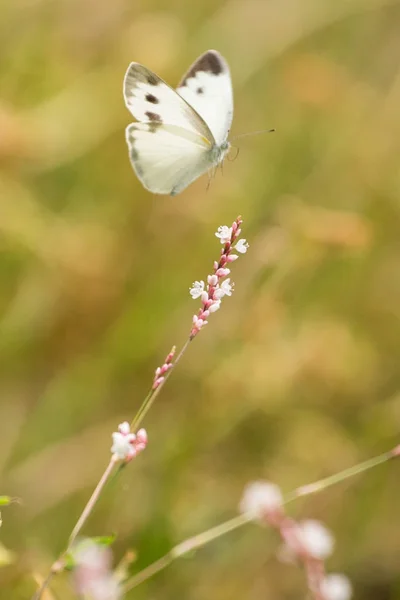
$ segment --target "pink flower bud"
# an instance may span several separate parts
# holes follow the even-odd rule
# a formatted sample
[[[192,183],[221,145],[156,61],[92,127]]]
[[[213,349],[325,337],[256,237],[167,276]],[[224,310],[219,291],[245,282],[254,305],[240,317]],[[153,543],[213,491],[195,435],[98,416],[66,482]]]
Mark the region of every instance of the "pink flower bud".
[[[163,382],[165,378],[163,377],[157,377],[159,378],[155,379],[152,387],[154,388],[152,389],[157,389]]]
[[[215,300],[210,306],[209,310],[211,313],[215,312],[220,309],[221,301],[219,300]]]
[[[217,273],[214,275],[209,275],[208,274],[207,281],[210,286],[214,286],[217,285],[218,281],[218,275],[217,277],[218,272],[217,270]]]
[[[233,262],[239,258],[239,256],[234,254],[232,254],[227,257],[227,262],[230,263],[228,262]]]
[[[148,439],[147,431],[143,428],[142,428],[138,430],[136,434],[137,441],[141,443],[147,443]]]
[[[217,270],[216,275],[218,278],[222,278],[226,276],[230,273],[230,269],[226,268],[221,268]]]

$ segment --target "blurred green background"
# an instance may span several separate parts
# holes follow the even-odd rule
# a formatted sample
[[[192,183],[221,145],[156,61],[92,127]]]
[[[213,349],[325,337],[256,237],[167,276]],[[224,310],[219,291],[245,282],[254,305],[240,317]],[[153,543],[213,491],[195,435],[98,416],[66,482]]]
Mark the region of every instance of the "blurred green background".
[[[153,0],[5,0],[0,12],[0,371],[0,493],[18,496],[24,502],[2,510],[2,562],[12,562],[0,569],[0,598],[24,599],[33,594],[35,577],[45,574],[61,549],[109,458],[110,436],[118,423],[134,415],[172,344],[183,345],[197,306],[187,291],[194,279],[205,279],[221,247],[213,232],[242,214],[250,251],[232,266],[236,291],[191,346],[144,422],[151,440],[146,451],[104,495],[84,531],[88,536],[116,532],[115,561],[130,547],[138,553],[134,573],[184,539],[235,515],[244,485],[252,479],[270,478],[286,491],[338,471],[396,445],[400,422],[399,368],[400,350],[400,2],[385,0],[237,0],[192,2]],[[236,101],[232,135],[275,126],[276,134],[242,139],[236,162],[227,161],[207,192],[205,176],[176,198],[153,196],[142,188],[129,164],[123,129],[133,120],[123,103],[122,80],[129,61],[142,62],[174,86],[197,55],[212,47],[219,50],[230,64]],[[347,573],[355,586],[355,598],[373,600],[400,599],[399,469],[394,462],[290,506],[292,516],[320,518],[336,535],[336,552],[327,567]],[[250,525],[211,544],[130,592],[129,598],[151,599],[305,598],[305,579],[300,570],[277,562],[278,539],[270,531]],[[57,598],[74,598],[67,575],[58,577],[53,586]]]

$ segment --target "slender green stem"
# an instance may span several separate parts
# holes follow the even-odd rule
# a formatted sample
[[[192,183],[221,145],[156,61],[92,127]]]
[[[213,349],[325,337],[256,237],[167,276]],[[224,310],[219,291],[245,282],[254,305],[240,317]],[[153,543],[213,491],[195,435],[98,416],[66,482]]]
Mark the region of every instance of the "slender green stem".
[[[139,426],[150,409],[161,390],[170,376],[171,372],[175,369],[172,369],[166,373],[164,377],[164,381],[155,389],[151,389],[148,393],[131,424],[131,430],[136,431]],[[183,346],[179,353],[173,362],[174,368],[175,368],[185,352],[191,340],[190,341],[190,337]]]
[[[286,496],[286,501],[288,502],[298,497],[318,492],[323,490],[330,486],[343,481],[348,478],[352,477],[381,464],[387,461],[393,457],[392,450],[359,464],[344,470],[339,473],[327,477],[318,481],[298,488]]]
[[[52,566],[50,572],[40,587],[34,595],[32,600],[40,600],[44,591],[45,591],[54,575],[63,569],[63,557],[68,553],[81,530],[92,511],[97,501],[117,462],[113,457],[111,459],[90,498],[80,516],[69,538],[67,547],[62,554]]]
[[[117,461],[113,456],[108,465],[91,496],[85,507],[74,528],[69,538],[68,544],[66,552],[68,552],[82,528],[93,509],[97,501],[117,462]]]
[[[123,589],[123,594],[164,569],[172,563],[176,559],[184,555],[201,547],[219,537],[242,526],[252,520],[249,515],[240,515],[234,518],[186,540],[174,547],[165,555],[150,565],[128,580]]]
[[[242,514],[203,532],[182,542],[173,548],[165,555],[129,579],[125,584],[122,591],[125,593],[161,571],[171,564],[174,560],[246,524],[254,520],[251,514]],[[299,497],[312,494],[321,491],[346,479],[366,471],[400,455],[400,447],[397,448],[342,471],[334,475],[330,476],[308,485],[302,486],[289,493],[284,496],[284,505]]]

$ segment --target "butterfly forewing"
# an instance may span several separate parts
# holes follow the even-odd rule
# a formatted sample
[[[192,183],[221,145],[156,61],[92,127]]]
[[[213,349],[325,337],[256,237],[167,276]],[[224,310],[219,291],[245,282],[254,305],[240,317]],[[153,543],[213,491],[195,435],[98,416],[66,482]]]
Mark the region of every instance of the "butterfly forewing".
[[[214,137],[218,146],[226,140],[233,119],[233,96],[230,73],[228,65],[224,58],[216,50],[209,50],[197,59],[182,79],[177,89],[178,93],[189,103],[206,122]]]
[[[213,143],[214,139],[208,127],[204,121],[188,103],[179,96],[176,91],[154,73],[145,67],[137,63],[131,63],[125,76],[124,83],[124,96],[127,107],[135,118],[141,122],[154,122],[178,126],[203,136]]]

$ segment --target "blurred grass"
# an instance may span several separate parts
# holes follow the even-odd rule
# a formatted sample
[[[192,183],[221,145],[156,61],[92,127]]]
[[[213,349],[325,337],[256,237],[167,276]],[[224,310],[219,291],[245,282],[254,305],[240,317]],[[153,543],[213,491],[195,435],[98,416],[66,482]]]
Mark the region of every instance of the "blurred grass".
[[[1,597],[27,598],[34,588],[32,573],[45,573],[63,545],[108,457],[111,430],[137,411],[154,373],[173,343],[184,342],[195,306],[186,291],[193,280],[205,278],[219,249],[214,230],[242,213],[250,252],[232,267],[237,290],[194,343],[147,418],[150,447],[103,498],[84,531],[89,535],[117,531],[116,560],[131,546],[138,552],[137,569],[146,565],[182,539],[234,515],[244,484],[252,478],[271,478],[286,490],[332,473],[394,446],[400,425],[399,364],[400,354],[399,203],[400,99],[400,6],[398,1],[234,0],[201,3],[165,2],[15,0],[3,3],[0,18],[0,245],[0,445],[1,493],[22,497],[24,503],[3,509],[2,544],[16,555],[14,563],[0,570]],[[230,62],[235,95],[234,134],[275,126],[276,134],[241,140],[238,160],[227,162],[207,193],[203,178],[177,198],[155,197],[143,190],[130,169],[123,129],[131,120],[122,100],[122,79],[129,61],[141,61],[174,85],[194,58],[208,48],[218,48]],[[384,600],[400,599],[398,502],[399,484],[394,463],[292,506],[293,515],[320,518],[336,532],[337,548],[329,568],[346,572],[354,582],[356,598]],[[277,541],[271,533],[250,526],[177,563],[129,595],[136,598],[291,598],[303,597],[303,575],[274,559]],[[73,597],[66,578],[53,584],[61,598]]]

